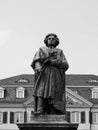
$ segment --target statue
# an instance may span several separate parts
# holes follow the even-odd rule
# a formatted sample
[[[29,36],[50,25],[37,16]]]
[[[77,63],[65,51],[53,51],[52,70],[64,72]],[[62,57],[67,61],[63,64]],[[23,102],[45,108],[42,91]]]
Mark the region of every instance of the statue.
[[[33,59],[31,66],[34,69],[35,75],[34,91],[33,94],[35,101],[35,107],[34,114],[63,114],[65,111],[64,94],[65,96],[65,72],[69,67],[68,63],[62,50],[56,47],[59,45],[59,39],[56,34],[48,34],[45,38],[44,40],[45,46],[39,48],[39,49],[36,53]]]

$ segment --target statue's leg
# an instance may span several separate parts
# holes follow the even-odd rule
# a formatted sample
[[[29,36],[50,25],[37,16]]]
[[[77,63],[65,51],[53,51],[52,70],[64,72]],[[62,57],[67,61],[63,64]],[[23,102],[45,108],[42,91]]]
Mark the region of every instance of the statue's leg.
[[[36,114],[37,110],[37,105],[38,97],[36,96],[34,96],[34,114]]]
[[[47,114],[55,114],[54,111],[53,107],[52,98],[48,98],[44,99],[44,113]]]
[[[40,97],[38,97],[37,102],[37,114],[43,114],[43,99]]]

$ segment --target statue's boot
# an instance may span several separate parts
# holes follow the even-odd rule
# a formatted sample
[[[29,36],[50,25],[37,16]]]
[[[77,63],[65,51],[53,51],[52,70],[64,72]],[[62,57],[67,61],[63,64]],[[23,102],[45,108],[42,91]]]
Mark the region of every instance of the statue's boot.
[[[38,97],[37,104],[37,111],[33,113],[37,115],[43,114],[44,110],[43,112],[43,99],[40,97]]]

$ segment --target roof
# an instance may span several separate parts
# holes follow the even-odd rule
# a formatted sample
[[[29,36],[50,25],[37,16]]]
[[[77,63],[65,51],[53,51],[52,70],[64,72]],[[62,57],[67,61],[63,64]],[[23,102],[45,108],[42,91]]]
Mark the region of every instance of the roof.
[[[66,75],[66,85],[69,86],[90,86],[94,85],[94,86],[98,85],[98,82],[89,82],[92,80],[98,80],[98,76],[94,75],[92,75],[84,74],[86,75],[82,74],[84,75],[80,74],[82,75],[77,74],[79,75],[75,74],[77,75],[69,74],[71,75]]]
[[[34,79],[34,75],[30,74],[21,74],[23,75],[19,75],[15,76],[0,80],[0,87],[4,87],[5,95],[5,97],[0,99],[0,103],[7,103],[22,104],[30,98],[32,97],[33,89]],[[73,91],[77,91],[78,94],[82,97],[91,102],[95,104],[98,104],[98,99],[92,99],[91,96],[91,88],[95,86],[96,88],[98,85],[98,81],[97,83],[98,77],[98,76],[94,75],[75,75],[67,74],[66,77],[66,86]],[[21,99],[16,98],[16,88],[20,86],[21,88],[21,84],[25,89],[25,98]],[[90,82],[92,81],[97,81],[95,82]]]
[[[77,91],[78,94],[82,97],[83,97],[89,101],[95,104],[98,104],[98,99],[92,98],[92,90],[91,92],[92,87],[69,87],[69,89],[71,89],[73,91]]]
[[[82,75],[76,74],[78,75],[74,74],[75,75],[71,74],[67,74],[66,77],[66,85],[69,86],[89,86],[96,85],[94,86],[98,85],[98,82],[88,82],[91,80],[95,80],[93,79],[98,80],[98,76],[94,75],[90,75],[84,74],[86,75]],[[34,83],[34,75],[32,74],[21,74],[23,75],[19,75],[15,76],[0,80],[0,85],[17,85],[21,84],[24,85],[22,84],[27,85],[33,85]],[[29,82],[17,82],[20,80],[26,80]]]
[[[11,77],[5,79],[1,79],[0,81],[0,85],[17,85],[21,84],[24,85],[22,84],[27,85],[32,85],[34,82],[34,75],[30,74],[21,74],[23,75],[19,75]],[[17,82],[21,80],[26,80],[29,82]]]
[[[0,103],[6,103],[13,104],[11,103],[18,104],[22,104],[27,100],[32,97],[33,88],[31,87],[26,87],[25,90],[25,94],[24,98],[16,98],[16,87],[12,87],[8,86],[10,87],[5,87],[4,94],[4,98],[0,98]]]

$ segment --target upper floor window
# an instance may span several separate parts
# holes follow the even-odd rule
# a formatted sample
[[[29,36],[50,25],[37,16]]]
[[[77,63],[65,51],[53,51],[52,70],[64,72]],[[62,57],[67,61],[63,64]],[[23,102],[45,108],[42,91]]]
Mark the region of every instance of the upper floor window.
[[[4,88],[0,87],[0,98],[4,98]]]
[[[15,115],[15,123],[23,123],[24,121],[24,112],[16,112]]]
[[[19,98],[24,98],[25,90],[25,88],[21,87],[20,87],[16,89],[16,97]]]
[[[21,79],[15,82],[22,83],[26,83],[30,82],[26,79]]]
[[[71,123],[80,123],[80,112],[71,112]]]
[[[98,88],[92,88],[92,98],[98,98]]]
[[[93,96],[91,97],[95,98],[98,98],[98,92],[93,92]]]
[[[90,83],[94,83],[98,82],[98,80],[94,79],[89,80],[91,81],[87,81]]]

